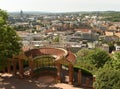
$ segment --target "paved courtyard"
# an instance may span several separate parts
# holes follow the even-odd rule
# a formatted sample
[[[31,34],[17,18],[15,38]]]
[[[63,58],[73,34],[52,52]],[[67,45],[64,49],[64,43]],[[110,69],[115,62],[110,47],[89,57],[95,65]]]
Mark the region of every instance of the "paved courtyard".
[[[34,79],[25,78],[27,79],[21,79],[18,77],[13,77],[12,75],[8,74],[0,74],[0,89],[82,89],[84,88],[75,87],[71,85],[63,83],[56,83],[56,81],[54,77],[52,76],[42,76],[36,79],[32,78]]]

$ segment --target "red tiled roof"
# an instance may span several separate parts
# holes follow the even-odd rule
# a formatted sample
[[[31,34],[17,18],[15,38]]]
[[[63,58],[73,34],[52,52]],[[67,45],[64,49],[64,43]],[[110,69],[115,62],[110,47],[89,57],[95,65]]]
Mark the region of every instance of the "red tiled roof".
[[[91,32],[91,30],[89,29],[73,29],[76,31],[87,32]]]
[[[105,31],[105,35],[108,36],[113,36],[113,32]]]
[[[45,29],[45,33],[56,32],[54,30],[50,29],[46,30]]]
[[[114,34],[120,38],[120,32],[116,33]]]

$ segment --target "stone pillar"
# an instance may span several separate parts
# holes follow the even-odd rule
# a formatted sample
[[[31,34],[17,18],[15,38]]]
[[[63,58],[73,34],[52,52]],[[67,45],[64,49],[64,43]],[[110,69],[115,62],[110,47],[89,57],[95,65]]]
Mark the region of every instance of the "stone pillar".
[[[69,84],[73,84],[73,78],[74,74],[73,76],[74,72],[73,65],[71,64],[69,64]]]
[[[13,75],[16,75],[17,70],[16,69],[16,62],[14,58],[13,63]]]
[[[29,64],[30,72],[30,77],[34,76],[33,75],[34,65],[34,63],[31,56],[28,60]]]
[[[88,78],[86,78],[86,87],[89,87],[90,83],[90,79]]]
[[[82,84],[82,74],[81,70],[78,70],[78,86],[81,86]]]
[[[97,75],[93,75],[93,84],[95,82],[96,76]],[[94,85],[92,89],[96,89],[94,87]]]
[[[18,59],[19,61],[19,73],[21,78],[23,78],[24,73],[23,64],[23,60],[22,59]]]
[[[8,63],[7,70],[8,73],[11,73],[11,68],[10,59],[8,59]]]
[[[57,64],[57,74],[58,82],[62,82],[61,74],[62,68],[62,64],[58,63]]]
[[[2,70],[3,73],[7,72],[5,70],[5,66]]]

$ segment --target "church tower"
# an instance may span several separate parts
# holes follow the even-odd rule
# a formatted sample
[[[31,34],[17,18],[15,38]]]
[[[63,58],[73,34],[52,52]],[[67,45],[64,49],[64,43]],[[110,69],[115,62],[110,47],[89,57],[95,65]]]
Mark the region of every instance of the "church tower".
[[[23,18],[23,11],[21,9],[20,13],[20,17]]]

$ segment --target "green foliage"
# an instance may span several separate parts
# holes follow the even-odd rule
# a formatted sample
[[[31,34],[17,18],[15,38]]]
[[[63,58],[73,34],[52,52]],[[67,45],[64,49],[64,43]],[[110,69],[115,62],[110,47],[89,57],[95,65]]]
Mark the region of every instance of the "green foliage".
[[[86,49],[88,48],[85,48],[81,49],[81,50],[77,52],[77,57],[84,57],[88,56],[93,53],[94,53],[94,50]]]
[[[110,42],[108,43],[109,47],[109,53],[110,53],[114,50],[115,50],[114,42]]]
[[[55,58],[49,55],[42,55],[44,56],[39,56],[34,59],[35,67],[37,68],[49,66],[54,66],[55,60]]]
[[[90,55],[94,53],[94,50],[90,50],[85,48],[83,50],[82,48],[79,52],[78,50],[77,57],[77,63],[74,65],[77,67],[83,69],[92,73],[96,70],[96,67],[91,63],[91,59]]]
[[[18,54],[19,53],[21,48],[21,44],[18,42],[20,39],[17,35],[15,31],[14,31],[12,27],[7,24],[7,20],[8,16],[7,18],[7,13],[1,10],[0,11],[0,65],[3,66],[4,66],[6,61],[4,61],[8,58],[11,58],[13,54]]]
[[[111,60],[110,56],[109,55],[106,51],[99,49],[95,49],[93,54],[91,54],[91,59],[93,60],[91,60],[93,65],[94,65],[98,68],[103,67],[106,62]]]
[[[0,29],[0,51],[3,51],[1,52],[0,53],[3,54],[5,55],[3,56],[10,57],[13,55],[11,54],[15,54],[19,52],[21,47],[19,42],[18,41],[20,40],[18,36],[17,36],[15,31],[10,27],[8,26],[4,26],[4,27]]]
[[[60,40],[60,36],[58,34],[53,41],[55,42],[59,42]]]
[[[113,68],[118,70],[119,69],[120,71],[120,52],[117,52],[113,54],[112,65]]]
[[[115,22],[119,22],[120,20],[120,18],[118,17],[112,17],[114,16],[107,18],[103,19],[105,20]]]
[[[108,53],[100,49],[96,49],[92,50],[88,49],[83,49],[79,51],[78,50],[77,57],[77,63],[74,65],[80,68],[85,69],[88,71],[89,71],[94,74],[99,68],[104,66],[107,62],[111,60],[111,59]]]
[[[120,52],[117,52],[112,55],[112,60],[108,62],[107,61],[107,65],[106,63],[103,68],[99,69],[96,74],[96,80],[94,84],[95,89],[119,89],[120,87]]]
[[[115,43],[120,46],[120,41],[119,41],[117,42]]]
[[[106,12],[99,14],[105,18],[103,20],[115,22],[119,22],[120,20],[120,12]]]
[[[6,12],[2,10],[0,10],[0,26],[5,25],[7,21],[8,16]]]
[[[109,66],[105,66],[97,72],[96,76],[96,80],[94,84],[95,89],[119,89],[120,87],[120,71],[118,70],[116,70]]]

